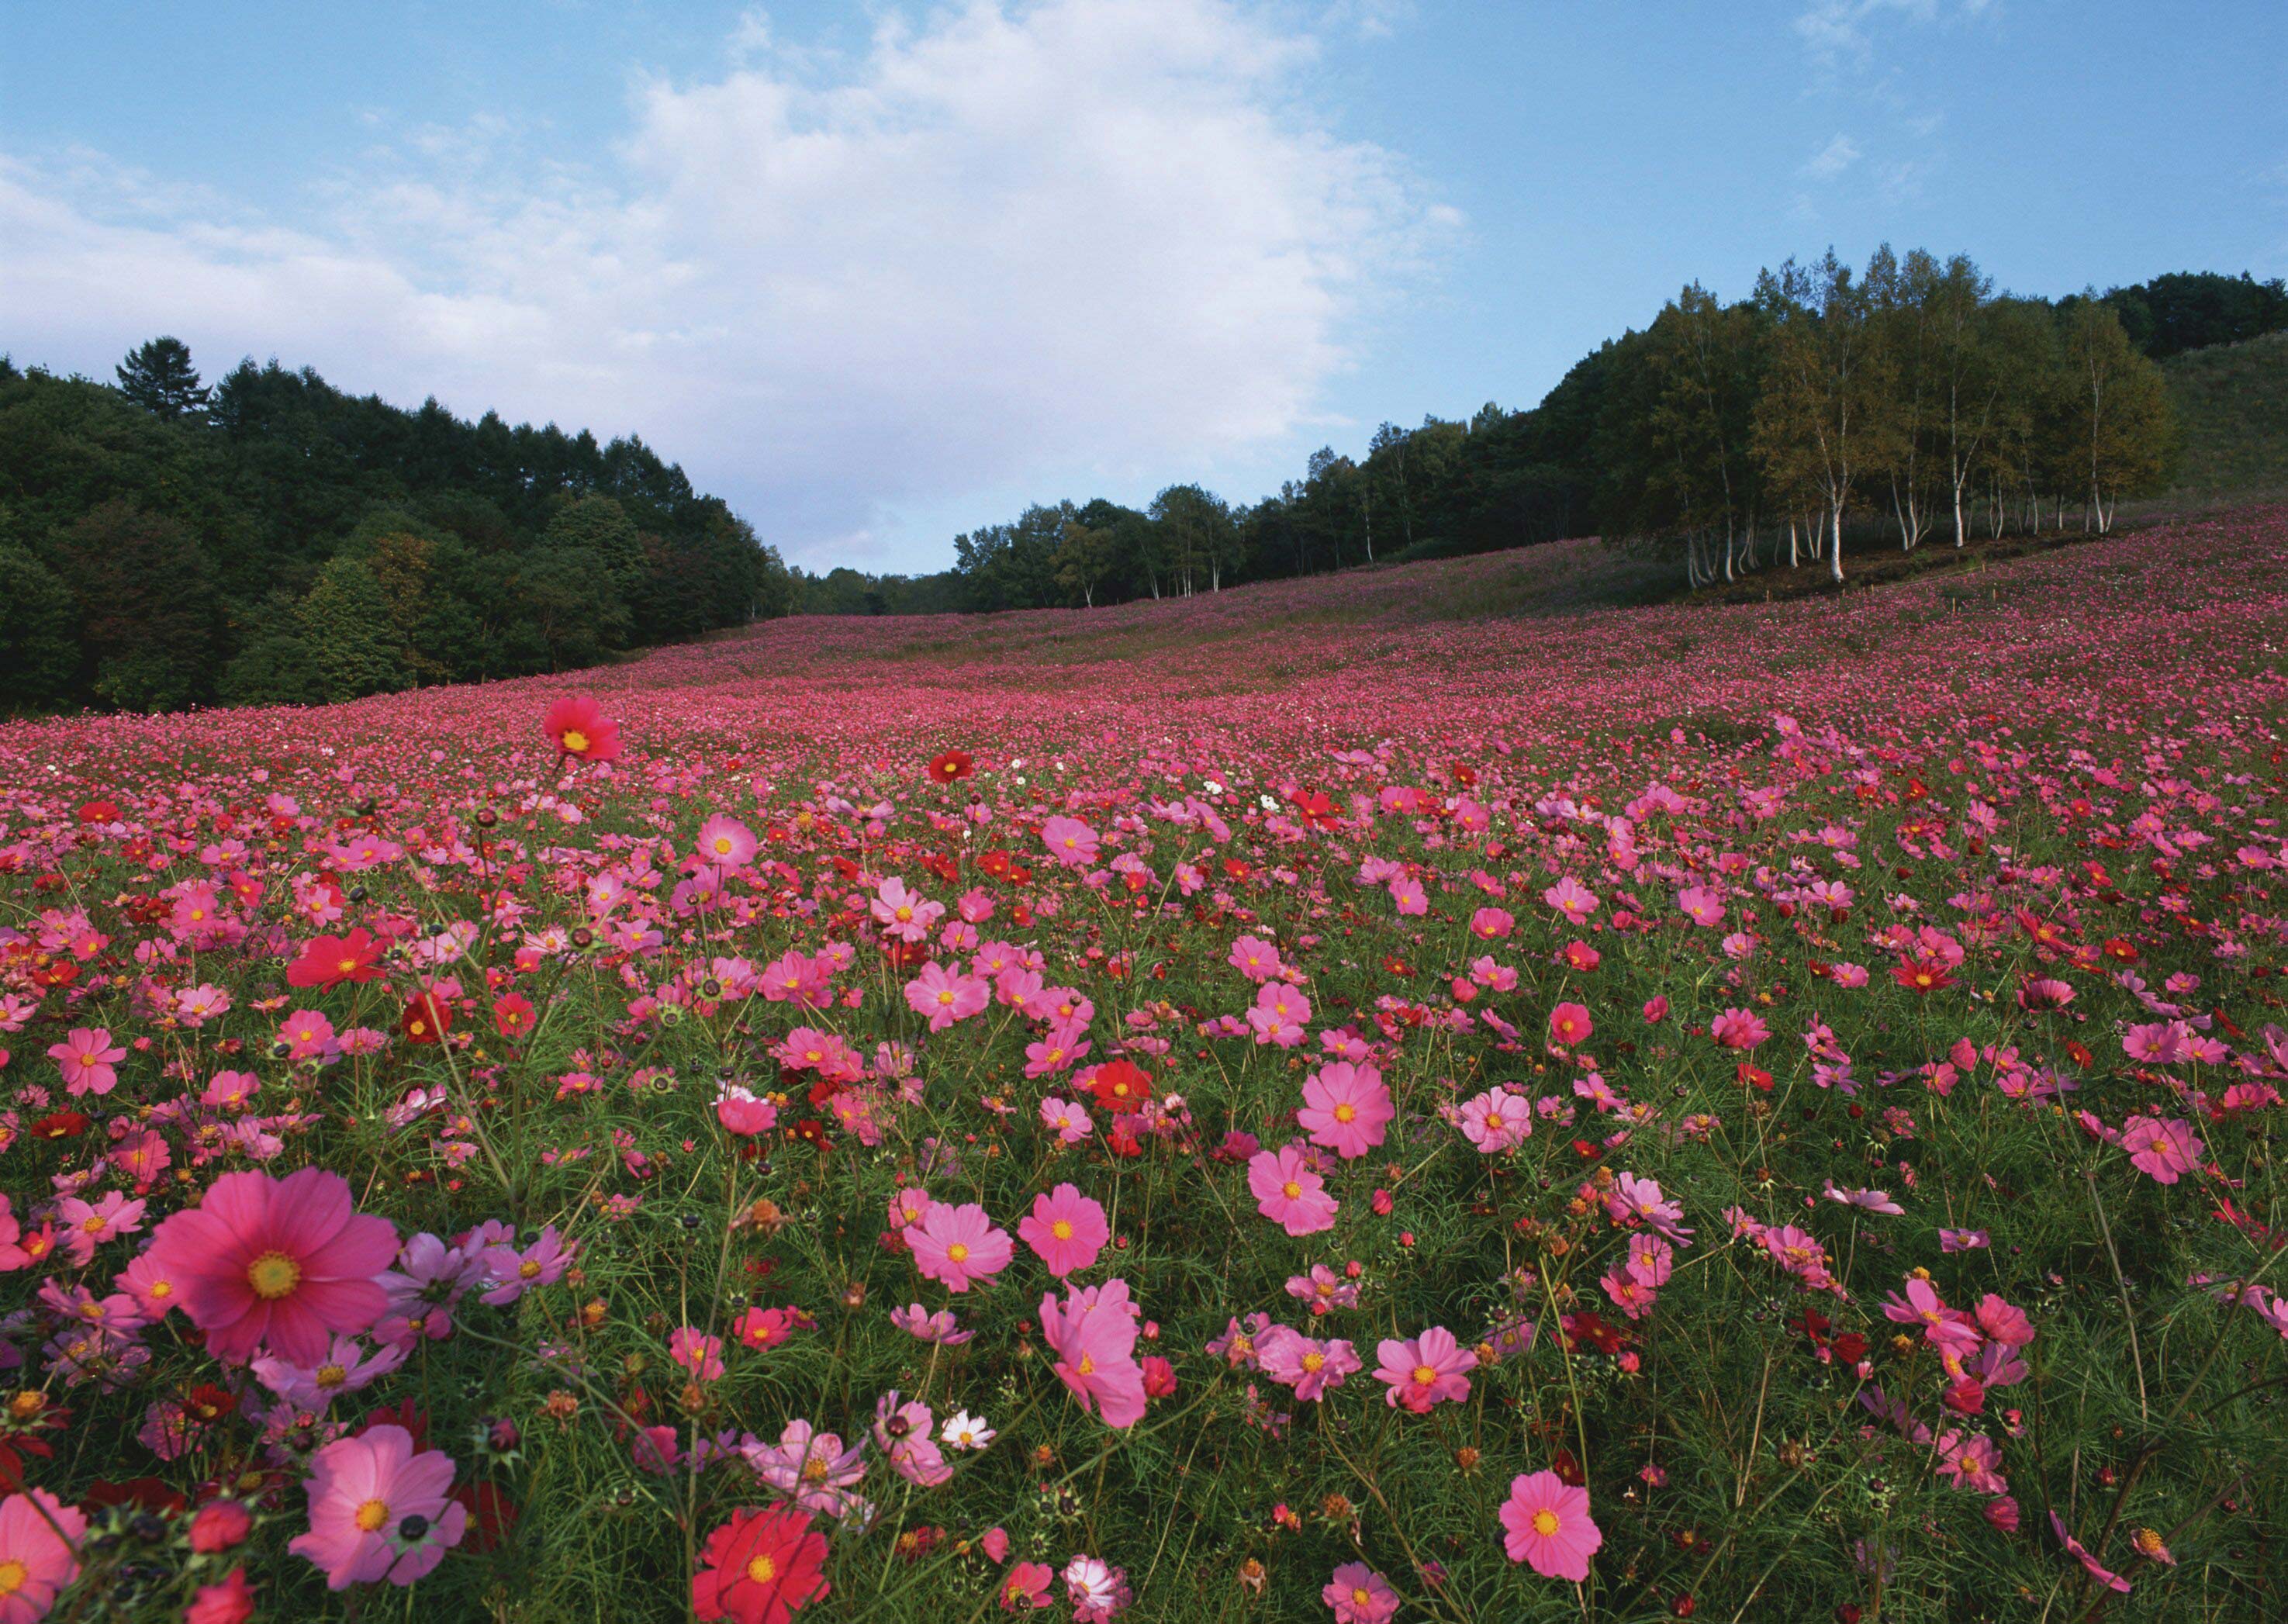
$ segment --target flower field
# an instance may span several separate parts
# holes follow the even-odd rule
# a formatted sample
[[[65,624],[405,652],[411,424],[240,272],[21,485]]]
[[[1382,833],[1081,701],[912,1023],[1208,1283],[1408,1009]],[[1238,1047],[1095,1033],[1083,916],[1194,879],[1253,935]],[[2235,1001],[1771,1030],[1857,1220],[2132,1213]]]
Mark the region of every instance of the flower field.
[[[1833,601],[1603,607],[1569,583],[1625,569],[1584,543],[1083,614],[780,623],[571,677],[433,690],[316,709],[83,718],[0,727],[0,1624],[35,1619],[983,1620],[2137,1619],[2276,1617],[2288,1517],[2288,1180],[2281,1176],[2288,844],[2281,802],[2288,511],[2155,530]]]

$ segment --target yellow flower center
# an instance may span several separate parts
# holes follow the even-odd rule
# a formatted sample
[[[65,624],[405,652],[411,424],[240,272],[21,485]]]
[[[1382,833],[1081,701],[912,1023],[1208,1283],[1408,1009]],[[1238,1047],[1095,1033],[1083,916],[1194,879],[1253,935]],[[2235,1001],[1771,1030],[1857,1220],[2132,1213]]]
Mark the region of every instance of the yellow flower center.
[[[1434,1368],[1425,1364],[1416,1366],[1411,1374],[1413,1382],[1418,1384],[1427,1386],[1434,1383],[1437,1379],[1437,1373]]]
[[[329,1363],[319,1367],[314,1375],[314,1383],[322,1389],[330,1389],[340,1386],[346,1381],[347,1374],[346,1367],[339,1364]]]
[[[1362,1608],[1370,1604],[1371,1599],[1370,1592],[1363,1587],[1355,1587],[1350,1598],[1355,1605]]]
[[[247,1270],[248,1281],[258,1296],[267,1301],[274,1301],[289,1295],[297,1288],[302,1274],[300,1264],[282,1252],[274,1250],[264,1253],[252,1261]]]
[[[354,1518],[356,1527],[365,1533],[377,1533],[385,1526],[389,1519],[389,1511],[386,1503],[377,1498],[365,1501],[357,1508]]]
[[[83,1221],[82,1227],[84,1232],[91,1234],[99,1234],[106,1226],[107,1220],[100,1216],[91,1216]]]
[[[576,754],[583,753],[589,748],[590,739],[584,732],[576,729],[568,729],[561,735],[561,743],[566,751]]]
[[[539,1276],[543,1271],[543,1265],[536,1260],[527,1259],[520,1263],[518,1271],[520,1278],[526,1279],[531,1279]]]
[[[746,1565],[746,1577],[756,1584],[770,1584],[777,1578],[777,1565],[769,1555],[759,1555]]]
[[[1092,1374],[1095,1368],[1092,1359],[1090,1355],[1084,1353],[1076,1367],[1078,1374],[1084,1376]]]
[[[956,1264],[965,1262],[970,1253],[966,1244],[957,1242],[948,1247],[948,1257]]]
[[[1316,1351],[1304,1354],[1301,1363],[1304,1369],[1307,1372],[1315,1374],[1324,1367],[1326,1360],[1326,1355]]]
[[[1299,1199],[1302,1192],[1299,1182],[1291,1180],[1282,1184],[1282,1193],[1289,1200]]]
[[[713,844],[719,854],[727,854],[734,850],[734,842],[727,836],[719,836]],[[767,1562],[767,1558],[758,1560]]]
[[[1553,1511],[1545,1508],[1537,1510],[1532,1517],[1530,1525],[1537,1534],[1545,1538],[1554,1536],[1560,1526],[1559,1518]]]
[[[1347,1101],[1335,1105],[1332,1114],[1337,1121],[1347,1124],[1355,1121],[1357,1115],[1356,1108]]]
[[[1490,1111],[1485,1119],[1486,1127],[1492,1130],[1499,1130],[1504,1125],[1503,1119],[1498,1112]]]
[[[1052,1234],[1058,1240],[1068,1240],[1072,1239],[1074,1232],[1073,1226],[1069,1220],[1058,1219],[1052,1225]]]
[[[21,1588],[29,1575],[29,1570],[24,1562],[12,1558],[0,1563],[0,1597],[11,1596]]]
[[[829,1474],[829,1465],[823,1459],[814,1457],[805,1462],[801,1474],[804,1480],[810,1482],[821,1482],[826,1479]]]

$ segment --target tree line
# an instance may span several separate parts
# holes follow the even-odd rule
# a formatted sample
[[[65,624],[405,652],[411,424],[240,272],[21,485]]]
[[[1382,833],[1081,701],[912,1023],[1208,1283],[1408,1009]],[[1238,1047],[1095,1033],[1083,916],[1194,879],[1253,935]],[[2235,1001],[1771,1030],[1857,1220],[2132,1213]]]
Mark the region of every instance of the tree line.
[[[181,343],[162,337],[130,353],[109,384],[0,362],[0,708],[22,710],[93,704],[153,711],[198,704],[336,701],[425,684],[509,677],[590,665],[623,651],[788,612],[793,579],[749,525],[634,436],[600,444],[590,432],[457,417],[433,399],[411,411],[335,389],[313,370],[244,361],[209,387]]]
[[[793,572],[802,613],[913,614],[1106,604],[1370,564],[1482,551],[1588,534],[1674,555],[1693,585],[1772,564],[1818,559],[1839,579],[1849,547],[1957,538],[2078,519],[2094,530],[2109,528],[2119,497],[2149,490],[2167,473],[2174,434],[2157,358],[2288,328],[2288,289],[2279,281],[2189,272],[2056,301],[1998,294],[1970,259],[1883,249],[1858,273],[1829,256],[1762,273],[1750,297],[1728,305],[1695,283],[1652,320],[1584,357],[1535,408],[1513,412],[1490,402],[1466,419],[1428,417],[1414,430],[1382,424],[1359,459],[1321,448],[1299,478],[1252,505],[1230,503],[1196,483],[1170,486],[1141,510],[1104,499],[1045,503],[956,537],[953,567],[923,575]]]

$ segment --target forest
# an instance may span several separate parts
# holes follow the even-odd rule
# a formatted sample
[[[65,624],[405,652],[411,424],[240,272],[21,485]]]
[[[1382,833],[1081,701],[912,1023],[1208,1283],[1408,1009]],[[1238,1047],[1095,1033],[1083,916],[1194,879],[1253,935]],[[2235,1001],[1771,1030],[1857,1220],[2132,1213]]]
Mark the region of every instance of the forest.
[[[0,363],[0,712],[90,705],[159,712],[201,704],[336,701],[417,686],[580,668],[634,646],[688,638],[790,609],[792,577],[747,523],[634,437],[600,444],[591,433],[457,418],[432,399],[412,411],[340,391],[310,370],[245,360],[209,387],[179,341],[162,337],[130,353],[109,384]]]
[[[1141,511],[1104,499],[1045,503],[956,538],[953,567],[924,576],[794,572],[803,613],[902,614],[1106,604],[1389,561],[1473,553],[1589,534],[1673,558],[1689,585],[1781,562],[1822,561],[1838,581],[1854,547],[1960,544],[1972,534],[2073,524],[2103,533],[2120,498],[2152,490],[2169,475],[2177,432],[2157,360],[2288,329],[2288,289],[2280,281],[2190,272],[2054,301],[1999,294],[1970,258],[1883,248],[1858,272],[1832,256],[1763,273],[1748,297],[1728,305],[1695,283],[1640,329],[1607,342],[1577,362],[1536,408],[1378,428],[1361,459],[1320,448],[1299,478],[1252,505],[1231,503],[1194,482],[1170,486]]]

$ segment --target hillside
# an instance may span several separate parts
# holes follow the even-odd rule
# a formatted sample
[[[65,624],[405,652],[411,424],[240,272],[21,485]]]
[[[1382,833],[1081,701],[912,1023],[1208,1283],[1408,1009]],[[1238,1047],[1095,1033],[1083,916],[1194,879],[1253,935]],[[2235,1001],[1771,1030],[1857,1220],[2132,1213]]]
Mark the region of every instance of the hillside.
[[[2182,448],[2173,484],[2177,492],[2197,495],[2288,487],[2288,332],[2279,332],[2239,344],[2194,350],[2170,358],[2162,364],[2182,431]]]

